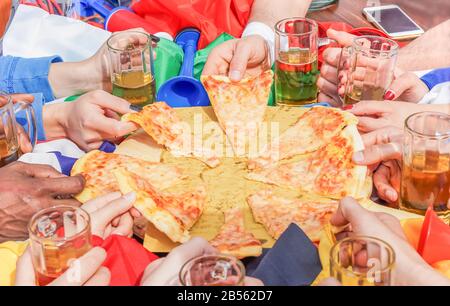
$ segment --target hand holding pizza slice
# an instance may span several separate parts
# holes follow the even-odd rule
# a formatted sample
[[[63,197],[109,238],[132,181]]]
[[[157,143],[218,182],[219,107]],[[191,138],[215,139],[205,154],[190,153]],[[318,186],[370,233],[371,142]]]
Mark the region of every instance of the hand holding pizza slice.
[[[249,147],[249,141],[255,139],[264,120],[269,96],[273,79],[273,73],[270,69],[258,76],[250,78],[244,79],[239,82],[233,82],[228,77],[220,76],[202,76],[201,80],[210,98],[215,113],[220,125],[226,134],[232,146],[236,156],[244,156],[248,155]]]

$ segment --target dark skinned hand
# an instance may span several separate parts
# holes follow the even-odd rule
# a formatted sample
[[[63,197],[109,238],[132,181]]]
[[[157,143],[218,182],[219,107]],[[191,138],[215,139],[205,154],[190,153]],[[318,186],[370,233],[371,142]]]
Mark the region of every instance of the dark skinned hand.
[[[27,164],[19,162],[15,162],[0,169],[0,242],[11,240],[24,240],[28,238],[27,225],[33,215],[38,211],[56,205],[81,205],[78,201],[72,198],[72,194],[77,194],[83,190],[85,182],[81,176],[69,177],[61,174],[53,168],[49,166]]]

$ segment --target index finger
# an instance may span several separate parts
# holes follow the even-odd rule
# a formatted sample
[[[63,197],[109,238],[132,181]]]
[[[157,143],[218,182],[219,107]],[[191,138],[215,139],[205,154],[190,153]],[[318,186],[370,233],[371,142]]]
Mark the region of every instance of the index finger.
[[[21,162],[13,163],[13,167],[19,172],[21,172],[31,177],[42,178],[62,178],[67,177],[56,170],[56,169],[48,165],[32,164],[25,163]]]
[[[59,195],[71,195],[80,193],[84,189],[85,181],[84,177],[80,175],[71,177],[49,178],[41,179],[39,182],[40,188],[44,191],[49,193],[54,196]]]
[[[366,222],[371,219],[370,213],[365,209],[353,198],[349,197],[345,197],[340,201],[339,206],[336,212],[332,217],[330,221],[333,226],[340,227],[348,225],[350,223],[354,229],[356,227],[362,223]]]
[[[352,108],[348,110],[350,112],[357,116],[378,116],[382,114],[391,112],[393,106],[392,102],[376,101],[362,101],[352,106]]]

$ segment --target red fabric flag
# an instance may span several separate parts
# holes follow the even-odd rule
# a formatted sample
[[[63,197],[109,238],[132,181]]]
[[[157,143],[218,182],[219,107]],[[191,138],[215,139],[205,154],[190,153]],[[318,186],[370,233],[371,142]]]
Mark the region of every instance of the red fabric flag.
[[[113,235],[104,240],[97,236],[93,236],[93,246],[99,246],[105,249],[107,253],[107,257],[103,265],[109,269],[111,273],[111,277],[110,286],[135,286],[139,285],[143,274],[147,266],[152,262],[158,258],[157,256],[147,250],[139,243],[135,240],[124,236]]]

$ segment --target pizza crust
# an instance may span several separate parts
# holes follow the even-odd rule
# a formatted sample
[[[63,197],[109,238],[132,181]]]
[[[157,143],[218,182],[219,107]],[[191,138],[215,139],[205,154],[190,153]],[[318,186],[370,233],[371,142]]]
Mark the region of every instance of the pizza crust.
[[[355,165],[352,172],[352,180],[348,182],[347,187],[347,191],[348,195],[353,197],[357,199],[366,198],[368,193],[370,195],[372,190],[368,191],[366,183],[368,179],[368,170],[367,166]],[[358,130],[356,125],[348,125],[342,132],[342,136],[346,137],[351,139],[353,144],[353,152],[363,151],[365,147],[361,136]],[[371,179],[368,180],[372,183]]]
[[[133,206],[140,211],[146,219],[152,223],[157,229],[164,233],[173,241],[182,243],[186,242],[191,238],[188,230],[182,228],[180,221],[167,211],[163,209],[159,209],[157,205],[151,197],[144,191],[139,189],[135,181],[129,173],[121,168],[113,171],[120,187],[121,194],[126,194],[132,192],[136,193],[136,201]]]

